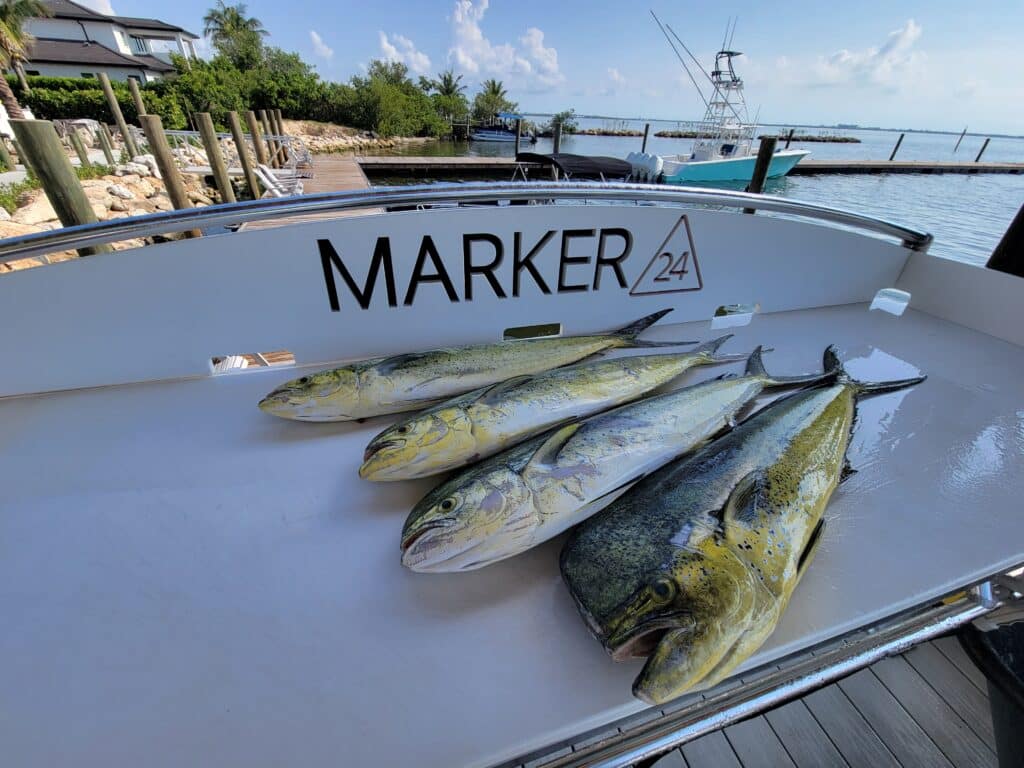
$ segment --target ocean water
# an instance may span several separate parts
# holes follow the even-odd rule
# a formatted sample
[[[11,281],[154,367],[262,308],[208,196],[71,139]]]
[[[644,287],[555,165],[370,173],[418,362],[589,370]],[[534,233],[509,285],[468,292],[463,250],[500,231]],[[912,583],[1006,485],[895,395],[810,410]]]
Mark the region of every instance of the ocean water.
[[[1019,208],[1024,204],[1024,175],[978,175],[944,174],[882,175],[793,176],[767,182],[765,193],[850,210],[882,218],[931,233],[936,238],[929,252],[937,255],[983,265]],[[860,138],[860,144],[793,143],[792,148],[810,149],[812,159],[887,159],[900,135],[898,131],[829,129],[828,132]],[[952,152],[958,136],[932,133],[907,133],[897,155],[898,159],[957,161],[973,161],[986,137],[967,134],[956,153]],[[439,142],[402,147],[390,154],[450,156],[513,156],[512,144],[469,142]],[[641,137],[563,136],[561,151],[624,158],[630,151],[640,151]],[[655,131],[676,129],[680,124],[668,121],[653,121],[647,151],[659,154],[688,154],[693,140],[654,137]],[[982,159],[995,162],[1024,162],[1024,138],[992,138]],[[626,127],[642,130],[644,121],[581,119],[581,127]],[[551,152],[551,139],[540,139],[530,149],[540,152]],[[820,133],[823,129],[797,127],[797,132]],[[777,132],[779,127],[766,127],[758,133]],[[743,189],[744,183],[737,183],[732,188]]]

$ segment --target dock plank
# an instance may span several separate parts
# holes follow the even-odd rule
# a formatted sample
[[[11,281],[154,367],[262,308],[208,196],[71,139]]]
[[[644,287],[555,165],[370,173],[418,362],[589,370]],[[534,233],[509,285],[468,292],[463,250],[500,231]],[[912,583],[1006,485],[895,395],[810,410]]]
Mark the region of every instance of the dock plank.
[[[864,669],[840,682],[839,686],[905,768],[951,768],[952,764],[870,669]]]
[[[899,768],[900,764],[860,713],[837,685],[829,685],[804,697],[805,703],[818,723],[829,736],[849,765],[854,766],[870,766],[874,768]]]
[[[989,695],[986,678],[979,668],[973,662],[964,650],[958,639],[952,636],[946,636],[932,641],[933,645],[963,674],[972,682],[987,699]]]
[[[988,699],[943,655],[931,644],[923,644],[905,653],[904,657],[957,713],[978,736],[990,747],[994,749],[995,743],[993,727]]]
[[[996,768],[997,762],[995,754],[904,658],[888,658],[871,667],[876,675],[952,763],[960,768]]]
[[[743,768],[743,767],[722,731],[715,731],[682,746],[682,753],[689,768]]]
[[[847,763],[801,700],[796,700],[766,713],[765,718],[795,764],[800,768],[824,768],[828,766],[846,767]]]
[[[744,768],[796,768],[784,746],[763,716],[757,716],[726,728],[725,735]]]

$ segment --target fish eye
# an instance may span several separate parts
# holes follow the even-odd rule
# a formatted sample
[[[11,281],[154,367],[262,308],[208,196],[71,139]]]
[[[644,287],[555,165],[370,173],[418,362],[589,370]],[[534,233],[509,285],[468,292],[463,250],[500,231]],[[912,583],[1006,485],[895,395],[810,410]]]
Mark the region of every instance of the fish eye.
[[[396,432],[399,434],[407,434],[410,430],[409,425],[402,425],[396,428]]]
[[[441,510],[446,512],[452,510],[456,505],[456,500],[452,497],[444,499],[439,506]]]
[[[658,602],[662,604],[668,603],[675,597],[676,591],[676,586],[673,580],[666,578],[659,578],[650,583],[650,591],[653,598]]]
[[[310,383],[311,380],[309,376],[304,376],[299,379],[298,382],[300,385],[304,385]]]

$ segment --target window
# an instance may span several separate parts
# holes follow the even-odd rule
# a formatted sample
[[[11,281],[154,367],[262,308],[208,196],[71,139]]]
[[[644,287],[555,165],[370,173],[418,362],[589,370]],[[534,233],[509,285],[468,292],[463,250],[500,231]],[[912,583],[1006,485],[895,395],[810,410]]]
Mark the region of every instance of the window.
[[[136,80],[134,81],[141,83],[143,79],[139,76],[135,75],[128,75],[128,79],[131,80]]]
[[[143,54],[148,52],[146,42],[143,38],[133,35],[131,38],[131,44],[132,50],[136,53],[141,53]]]
[[[84,72],[80,73],[82,78],[95,78],[95,73],[89,72]]]
[[[30,76],[38,76],[40,75],[40,71],[36,70],[26,70],[26,74]]]

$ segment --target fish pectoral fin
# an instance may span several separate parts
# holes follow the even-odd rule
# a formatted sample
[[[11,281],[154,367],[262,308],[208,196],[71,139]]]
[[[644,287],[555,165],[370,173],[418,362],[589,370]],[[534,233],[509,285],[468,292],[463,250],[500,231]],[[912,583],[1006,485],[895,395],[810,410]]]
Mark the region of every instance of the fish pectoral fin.
[[[581,426],[581,422],[570,422],[552,432],[537,448],[524,468],[523,472],[524,476],[531,471],[542,471],[554,465],[558,455],[566,443]]]
[[[806,569],[820,545],[822,535],[825,525],[825,519],[821,518],[817,524],[804,547],[797,564],[797,579],[801,578]]]
[[[748,525],[753,518],[765,481],[765,472],[761,469],[757,469],[742,477],[735,485],[721,511],[721,523],[724,530],[728,530],[731,524]]]
[[[487,405],[496,405],[500,404],[503,397],[510,391],[534,377],[525,375],[511,378],[489,387],[478,396],[477,402]]]
[[[841,471],[839,481],[840,484],[844,482],[857,473],[858,471],[851,466],[848,460],[845,460]]]

